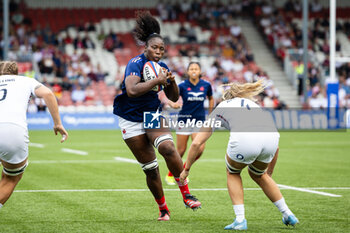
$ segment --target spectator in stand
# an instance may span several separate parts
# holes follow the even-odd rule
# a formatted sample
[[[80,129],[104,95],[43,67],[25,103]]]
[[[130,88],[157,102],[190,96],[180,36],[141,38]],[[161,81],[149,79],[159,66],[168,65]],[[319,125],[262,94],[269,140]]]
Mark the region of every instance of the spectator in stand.
[[[187,31],[187,39],[189,43],[195,43],[197,42],[197,38],[196,33],[194,29],[194,27],[190,27]]]
[[[94,99],[95,101],[96,93],[92,87],[91,86],[87,86],[85,90],[85,103],[89,105],[91,105],[95,104]]]
[[[63,91],[61,86],[58,83],[58,79],[55,77],[53,81],[52,87],[52,91],[54,94],[57,100],[61,99],[62,95],[62,91]]]
[[[235,23],[230,27],[230,32],[232,36],[236,37],[240,37],[241,35],[241,27]]]
[[[347,84],[346,78],[344,75],[340,75],[339,78],[339,106],[342,108],[350,108],[350,85]]]
[[[76,83],[75,88],[72,92],[71,94],[71,98],[73,102],[77,105],[79,105],[83,104],[83,101],[84,103],[86,97],[85,92],[79,84],[80,83]]]
[[[179,54],[182,56],[188,56],[188,50],[186,45],[184,44],[182,44],[179,50]]]
[[[311,12],[318,13],[316,12],[321,12],[323,8],[319,1],[320,0],[314,0],[311,4],[309,8],[310,10],[311,8]]]
[[[222,56],[226,58],[233,58],[235,54],[235,52],[231,46],[229,42],[226,42],[224,45],[223,49],[222,50]]]
[[[310,66],[308,75],[309,79],[309,83],[311,87],[315,86],[320,80],[319,76],[319,72],[318,68],[313,65],[311,65],[311,68]]]
[[[62,87],[62,91],[71,91],[72,89],[72,84],[67,76],[64,76],[62,80],[61,87]]]
[[[181,38],[182,37],[183,38],[187,38],[187,29],[184,24],[181,24],[181,25],[178,32],[178,36]]]
[[[158,13],[162,21],[165,21],[169,19],[169,15],[167,9],[166,10],[166,5],[163,0],[159,0],[158,4],[157,2],[157,7]]]
[[[73,44],[75,49],[81,49],[86,48],[84,44],[83,39],[81,35],[79,35],[76,39],[75,37]]]

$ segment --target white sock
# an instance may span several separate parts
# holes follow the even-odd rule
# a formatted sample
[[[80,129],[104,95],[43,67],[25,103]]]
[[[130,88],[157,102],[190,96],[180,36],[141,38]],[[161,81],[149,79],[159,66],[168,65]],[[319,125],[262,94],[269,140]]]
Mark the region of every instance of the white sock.
[[[0,209],[1,209],[3,205],[0,203]]]
[[[245,218],[245,213],[244,204],[239,204],[241,205],[233,205],[233,207],[236,217],[236,221],[238,222],[242,222]]]
[[[289,208],[288,207],[286,203],[284,198],[282,197],[281,199],[275,202],[273,202],[273,203],[279,210],[282,214],[284,218],[288,218],[289,215],[293,214]]]

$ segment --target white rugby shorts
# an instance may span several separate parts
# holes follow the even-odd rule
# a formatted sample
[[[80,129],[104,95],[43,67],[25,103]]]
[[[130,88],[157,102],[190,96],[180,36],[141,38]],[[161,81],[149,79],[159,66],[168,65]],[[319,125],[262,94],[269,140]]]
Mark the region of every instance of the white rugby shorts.
[[[227,155],[233,160],[240,163],[249,164],[253,163],[255,161],[259,161],[265,163],[270,163],[273,158],[278,147],[279,139],[279,132],[245,132],[243,133],[231,133],[227,148]]]
[[[125,140],[129,138],[137,136],[146,133],[144,128],[143,126],[143,122],[135,122],[129,121],[119,116],[118,115],[119,127],[120,127],[123,139]]]
[[[17,164],[23,162],[28,156],[28,145],[29,141],[28,130],[18,125],[11,123],[0,123],[0,159],[8,163],[13,164]]]
[[[198,133],[200,130],[200,128],[192,127],[182,127],[184,128],[178,127],[176,130],[176,134],[181,135],[192,135],[194,133]]]

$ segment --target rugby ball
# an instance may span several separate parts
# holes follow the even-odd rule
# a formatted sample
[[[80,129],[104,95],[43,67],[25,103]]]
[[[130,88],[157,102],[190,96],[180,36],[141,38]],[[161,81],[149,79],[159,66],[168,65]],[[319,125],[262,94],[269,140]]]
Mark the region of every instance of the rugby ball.
[[[158,74],[161,67],[162,68],[158,63],[151,61],[147,61],[149,62],[146,62],[143,68],[143,77],[145,82],[158,78]],[[162,85],[157,85],[150,90],[158,92],[162,90]]]

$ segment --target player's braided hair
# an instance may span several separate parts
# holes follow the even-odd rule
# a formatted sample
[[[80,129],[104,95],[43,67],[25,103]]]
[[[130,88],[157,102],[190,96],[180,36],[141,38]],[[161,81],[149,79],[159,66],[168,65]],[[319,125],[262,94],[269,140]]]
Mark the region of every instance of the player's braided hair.
[[[10,61],[3,61],[1,62],[0,63],[0,75],[18,75],[18,66],[16,62]]]
[[[161,35],[160,34],[160,25],[156,18],[155,18],[151,15],[149,11],[139,11],[135,14],[137,14],[136,25],[134,32],[135,37],[140,41],[146,43],[147,46],[149,40],[155,37],[159,37],[159,38],[163,39]]]
[[[264,81],[265,80],[261,79],[253,83],[246,83],[242,84],[236,83],[232,83],[221,85],[225,87],[229,87],[228,89],[224,91],[222,98],[225,100],[232,99],[236,97],[244,98],[248,99],[255,100],[254,97],[264,91],[265,85],[264,86]]]

